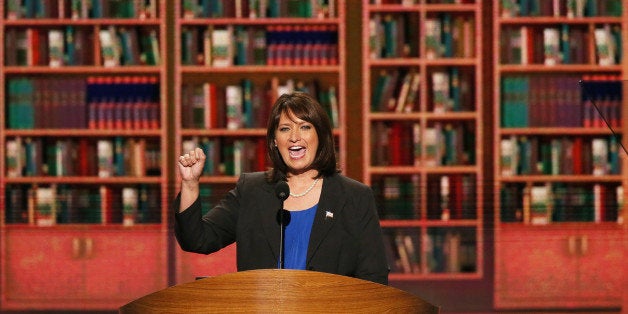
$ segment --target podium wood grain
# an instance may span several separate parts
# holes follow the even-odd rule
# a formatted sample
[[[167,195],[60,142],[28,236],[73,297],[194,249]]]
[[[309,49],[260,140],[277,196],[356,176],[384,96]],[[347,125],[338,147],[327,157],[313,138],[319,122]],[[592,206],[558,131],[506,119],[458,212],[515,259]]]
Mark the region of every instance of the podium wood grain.
[[[388,286],[350,277],[311,271],[267,269],[236,272],[177,285],[144,296],[121,307],[119,313],[215,313],[219,312],[230,313],[247,312],[270,313],[306,312],[323,313],[439,313],[439,308],[407,292]]]

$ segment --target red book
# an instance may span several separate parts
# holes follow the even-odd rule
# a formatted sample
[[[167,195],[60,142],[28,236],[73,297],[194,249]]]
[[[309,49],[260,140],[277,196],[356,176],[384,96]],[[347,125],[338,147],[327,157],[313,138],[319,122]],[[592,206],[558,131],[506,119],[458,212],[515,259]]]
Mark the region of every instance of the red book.
[[[110,188],[104,185],[100,187],[101,209],[101,224],[107,224],[112,222],[112,192]]]
[[[80,176],[88,176],[90,173],[89,162],[89,158],[88,143],[87,139],[82,138],[78,140],[77,151],[77,162],[78,160],[77,174]]]
[[[583,139],[580,137],[576,137],[573,141],[572,151],[573,167],[573,174],[583,174],[583,161],[582,157],[583,143]]]
[[[450,191],[450,210],[452,219],[463,219],[463,204],[464,200],[463,185],[463,179],[462,175],[458,174],[456,175],[450,175],[450,182],[451,186]]]
[[[257,160],[256,169],[258,171],[264,171],[266,168],[268,163],[267,162],[268,158],[267,155],[266,140],[262,138],[261,138],[257,140],[256,145],[256,158],[257,156],[256,162]]]
[[[403,149],[402,148],[401,133],[402,135],[402,126],[400,122],[392,123],[389,134],[389,146],[390,144],[389,153],[389,159],[392,166],[397,166],[402,164],[402,158],[401,153]]]

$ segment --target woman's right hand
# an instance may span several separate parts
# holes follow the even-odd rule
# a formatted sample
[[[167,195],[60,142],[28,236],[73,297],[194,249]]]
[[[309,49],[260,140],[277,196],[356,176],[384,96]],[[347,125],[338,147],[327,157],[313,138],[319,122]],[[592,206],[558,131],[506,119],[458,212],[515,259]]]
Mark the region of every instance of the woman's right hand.
[[[189,182],[192,183],[192,182],[197,183],[202,173],[203,167],[204,166],[206,157],[202,149],[196,148],[185,154],[180,156],[177,164],[183,183]]]

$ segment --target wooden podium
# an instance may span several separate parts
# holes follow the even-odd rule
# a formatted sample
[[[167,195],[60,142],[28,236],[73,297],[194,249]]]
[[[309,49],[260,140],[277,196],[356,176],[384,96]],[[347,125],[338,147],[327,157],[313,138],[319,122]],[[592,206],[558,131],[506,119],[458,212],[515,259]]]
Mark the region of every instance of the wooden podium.
[[[372,313],[439,313],[440,308],[402,290],[364,280],[338,275],[311,271],[293,270],[266,269],[237,272],[181,284],[155,292],[128,303],[120,308],[120,313],[169,313],[252,312],[265,313],[310,312],[327,313],[331,312]]]

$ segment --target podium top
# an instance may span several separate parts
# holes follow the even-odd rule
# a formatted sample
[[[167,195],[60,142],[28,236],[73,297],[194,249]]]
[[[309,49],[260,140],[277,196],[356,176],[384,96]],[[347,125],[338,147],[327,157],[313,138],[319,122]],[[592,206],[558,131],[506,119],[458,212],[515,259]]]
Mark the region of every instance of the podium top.
[[[338,275],[313,271],[277,269],[267,269],[237,272],[203,279],[170,287],[144,296],[121,307],[119,313],[151,313],[264,312],[297,312],[301,313],[310,312],[326,313],[330,312],[375,313],[389,312],[412,313],[439,313],[439,308],[409,293],[395,288],[364,280]]]

